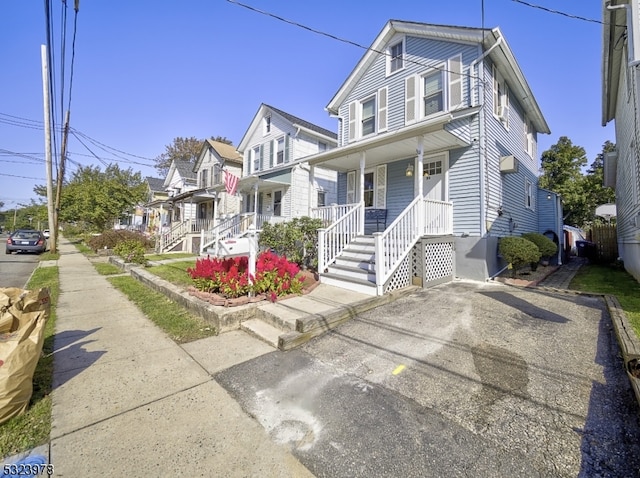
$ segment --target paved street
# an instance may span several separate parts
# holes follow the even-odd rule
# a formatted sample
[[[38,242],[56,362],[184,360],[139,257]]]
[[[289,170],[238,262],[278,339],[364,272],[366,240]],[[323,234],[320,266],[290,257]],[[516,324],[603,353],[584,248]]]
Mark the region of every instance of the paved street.
[[[286,445],[314,475],[331,477],[410,476],[560,476],[565,477],[640,476],[640,428],[638,407],[623,369],[607,309],[600,298],[460,281],[419,292],[364,314],[299,349],[287,353],[273,352],[220,372],[214,376],[267,431],[275,442]]]

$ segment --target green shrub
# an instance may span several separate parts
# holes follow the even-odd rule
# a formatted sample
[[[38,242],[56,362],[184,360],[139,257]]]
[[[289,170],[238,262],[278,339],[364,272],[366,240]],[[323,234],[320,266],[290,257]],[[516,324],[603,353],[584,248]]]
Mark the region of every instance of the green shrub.
[[[145,255],[146,250],[144,246],[140,241],[135,239],[131,240],[126,240],[117,244],[113,249],[115,254],[122,258],[127,263],[133,263],[145,265],[147,261]]]
[[[517,270],[527,264],[536,263],[540,260],[541,255],[537,246],[532,242],[522,237],[509,236],[501,238],[499,244],[499,251],[502,256],[507,262],[512,264],[514,277]]]
[[[552,256],[557,253],[557,245],[550,239],[544,235],[539,233],[532,232],[523,234],[522,237],[534,243],[538,248],[540,252],[542,258],[548,258]]]
[[[153,247],[153,243],[150,239],[138,232],[121,229],[119,230],[105,230],[99,235],[93,236],[87,241],[87,245],[96,252],[102,249],[114,249],[117,245],[126,241],[135,241],[140,243],[145,250]]]
[[[286,257],[290,261],[295,263],[302,268],[311,268],[315,269],[317,266],[317,230],[322,227],[322,220],[308,217],[299,217],[285,223],[278,223],[274,224],[266,223],[263,226],[259,236],[259,245],[261,249],[270,249],[278,255]]]

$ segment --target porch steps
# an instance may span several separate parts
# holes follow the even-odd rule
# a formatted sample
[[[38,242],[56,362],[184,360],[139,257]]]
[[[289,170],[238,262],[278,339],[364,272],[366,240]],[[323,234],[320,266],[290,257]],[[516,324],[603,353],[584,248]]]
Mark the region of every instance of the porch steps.
[[[321,274],[321,282],[326,284],[344,288],[353,291],[375,296],[377,293],[376,289],[375,260],[375,245],[373,236],[359,236],[352,241],[343,251],[333,264],[329,265],[326,272]]]

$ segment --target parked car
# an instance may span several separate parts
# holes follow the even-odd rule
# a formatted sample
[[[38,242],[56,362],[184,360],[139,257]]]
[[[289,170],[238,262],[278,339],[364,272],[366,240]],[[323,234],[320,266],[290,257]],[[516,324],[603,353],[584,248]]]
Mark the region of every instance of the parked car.
[[[41,231],[31,230],[17,230],[7,238],[5,251],[7,255],[13,252],[35,252],[39,254],[45,252],[47,248],[47,239]]]
[[[45,229],[42,231],[45,238],[48,239],[50,238],[50,231],[49,229]]]

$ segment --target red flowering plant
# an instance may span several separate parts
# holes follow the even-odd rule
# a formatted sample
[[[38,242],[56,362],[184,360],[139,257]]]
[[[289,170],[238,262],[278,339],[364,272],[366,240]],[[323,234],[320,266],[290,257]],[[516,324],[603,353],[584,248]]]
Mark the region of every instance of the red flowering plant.
[[[219,293],[228,298],[234,298],[244,296],[251,292],[267,294],[271,300],[276,300],[277,297],[302,291],[303,281],[296,277],[299,272],[299,267],[294,263],[289,262],[285,257],[278,256],[272,252],[266,251],[259,255],[256,266],[256,273],[251,285],[248,270],[248,260],[246,256],[226,259],[214,258],[209,257],[196,260],[195,268],[188,268],[187,270],[194,282],[196,288],[203,291]]]

